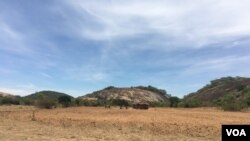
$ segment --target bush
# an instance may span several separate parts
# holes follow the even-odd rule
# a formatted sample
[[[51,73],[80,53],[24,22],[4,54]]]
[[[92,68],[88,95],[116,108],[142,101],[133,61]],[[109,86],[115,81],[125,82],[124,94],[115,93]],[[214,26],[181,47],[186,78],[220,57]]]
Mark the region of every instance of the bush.
[[[246,103],[243,101],[242,103],[242,100],[237,99],[235,95],[233,94],[229,94],[225,95],[222,99],[222,109],[226,111],[240,111],[247,107]]]
[[[248,87],[246,87],[241,91],[245,94],[250,93],[250,88]]]
[[[79,99],[79,98],[75,100],[76,107],[77,106],[102,106],[102,102],[101,104],[100,100],[91,100],[83,99],[85,100],[81,99]]]
[[[36,106],[40,108],[51,109],[55,107],[56,107],[57,103],[53,100],[52,100],[47,97],[43,97],[37,101]]]
[[[128,101],[127,101],[123,99],[114,99],[113,101],[112,99],[111,105],[118,106],[129,106],[129,105]]]
[[[240,111],[244,109],[245,109],[246,105],[243,104],[238,102],[239,103],[233,103],[231,104],[227,103],[222,106],[222,109],[225,111]]]
[[[24,98],[21,98],[20,100],[20,104],[23,105],[34,105],[34,101]]]
[[[168,102],[153,102],[149,103],[149,106],[154,107],[169,107],[170,105],[170,103]]]
[[[240,91],[244,90],[244,88],[245,90],[247,86],[245,85],[241,84],[237,86],[237,90]]]
[[[184,100],[178,104],[179,107],[190,108],[198,107],[202,106],[202,102],[199,101],[194,99],[187,99],[189,100]]]
[[[250,90],[247,94],[246,92],[244,96],[244,101],[249,108],[250,106]]]
[[[69,107],[71,103],[71,97],[66,95],[62,96],[58,98],[58,103],[59,103],[63,105],[63,107]]]
[[[180,99],[177,97],[172,97],[172,95],[169,99],[170,103],[170,107],[177,107],[179,102],[180,102]]]
[[[15,105],[19,105],[20,103],[18,99],[17,98],[7,97],[1,97],[1,99],[0,104],[5,105],[11,105],[11,104]]]
[[[74,102],[76,106],[81,106],[81,99],[77,98],[77,100],[76,98]]]

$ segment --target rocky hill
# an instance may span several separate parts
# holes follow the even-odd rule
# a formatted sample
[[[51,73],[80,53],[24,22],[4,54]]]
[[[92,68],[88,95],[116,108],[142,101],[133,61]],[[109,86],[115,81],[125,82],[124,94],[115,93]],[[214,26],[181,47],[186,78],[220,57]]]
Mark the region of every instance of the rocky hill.
[[[192,93],[184,97],[184,101],[198,101],[203,105],[213,105],[217,102],[221,100],[226,97],[226,96],[231,95],[237,99],[238,100],[243,100],[250,92],[250,78],[238,77],[222,77],[224,78],[217,79],[210,82],[211,83],[207,85],[196,92],[194,93]]]
[[[140,86],[136,87],[124,88],[118,88],[111,86],[102,90],[91,93],[84,96],[80,97],[79,98],[87,100],[104,100],[121,99],[125,100],[131,103],[145,103],[164,102],[168,102],[170,96],[167,94],[165,90],[158,89],[154,87],[150,86],[146,87]]]

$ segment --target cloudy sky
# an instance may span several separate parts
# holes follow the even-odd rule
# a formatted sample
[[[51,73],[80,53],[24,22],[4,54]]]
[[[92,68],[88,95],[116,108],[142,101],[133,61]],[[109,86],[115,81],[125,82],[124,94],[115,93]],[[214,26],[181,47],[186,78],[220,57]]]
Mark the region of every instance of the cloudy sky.
[[[24,1],[16,0],[0,0],[0,91],[21,95],[25,95],[42,90],[54,90],[70,94],[74,96],[79,96],[111,85],[119,87],[124,87],[142,85],[152,85],[166,90],[170,94],[181,97],[200,88],[213,79],[225,76],[239,76],[250,77],[250,0],[244,0],[149,0],[59,0],[28,0]]]

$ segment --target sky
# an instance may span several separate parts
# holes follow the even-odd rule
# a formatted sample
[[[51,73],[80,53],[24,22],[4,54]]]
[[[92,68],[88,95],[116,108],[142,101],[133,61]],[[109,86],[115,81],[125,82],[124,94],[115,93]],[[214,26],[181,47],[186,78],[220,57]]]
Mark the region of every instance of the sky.
[[[125,87],[142,85],[146,86],[151,85],[166,90],[168,94],[180,97],[196,91],[214,79],[227,76],[235,76],[250,77],[250,0],[244,0],[129,0],[49,0],[27,0],[23,1],[17,0],[0,0],[0,91],[23,96],[42,90],[52,90],[66,93],[76,97],[110,86]]]

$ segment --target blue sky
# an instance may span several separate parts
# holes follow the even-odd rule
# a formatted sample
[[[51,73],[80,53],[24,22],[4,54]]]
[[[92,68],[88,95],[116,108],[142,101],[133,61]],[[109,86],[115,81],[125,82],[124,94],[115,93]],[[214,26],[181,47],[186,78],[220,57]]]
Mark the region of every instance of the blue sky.
[[[202,87],[211,80],[225,76],[239,76],[250,77],[250,2],[246,0],[193,0],[189,1],[181,0],[160,0],[156,1],[150,0],[108,0],[102,1],[90,0],[28,0],[24,1],[16,0],[0,0],[0,91],[21,95],[25,95],[42,90],[54,90],[67,93],[77,97],[111,85],[119,87],[125,87],[141,85],[152,85],[166,90],[169,94],[181,97]]]

